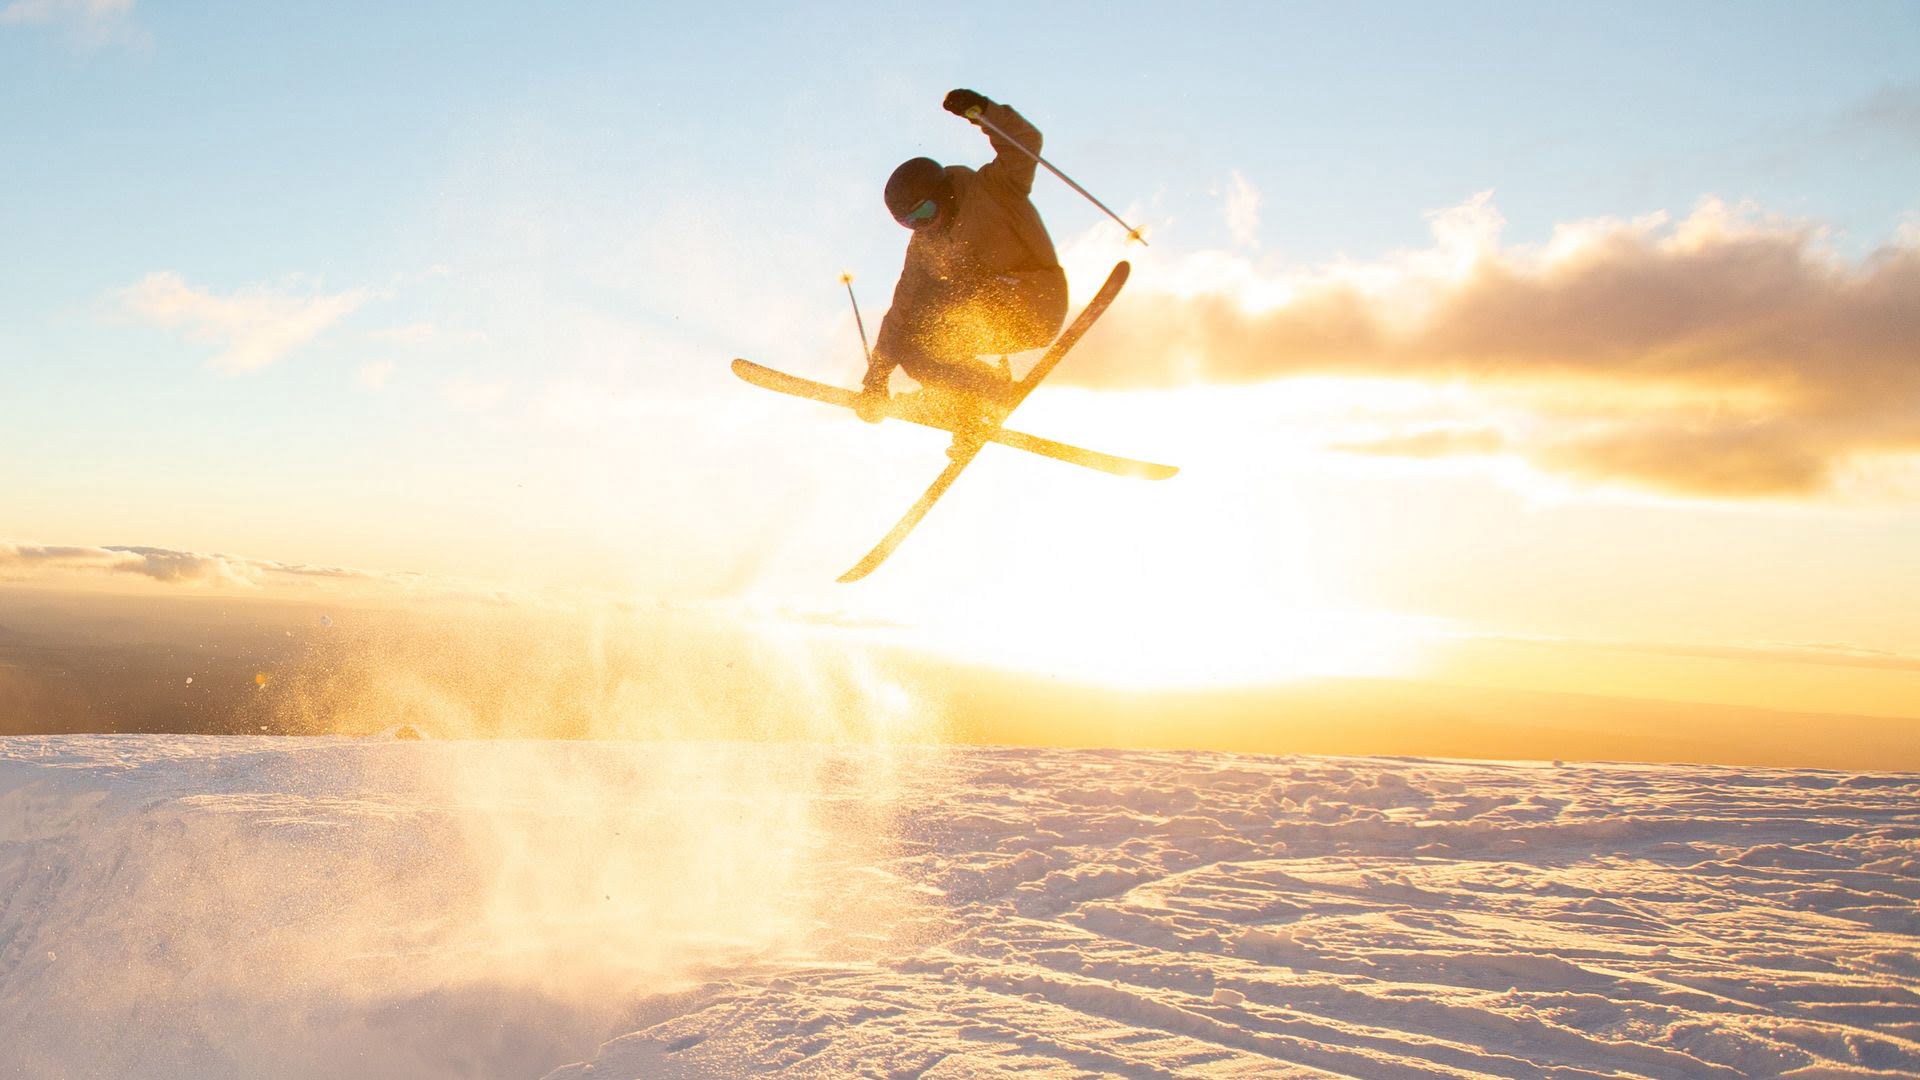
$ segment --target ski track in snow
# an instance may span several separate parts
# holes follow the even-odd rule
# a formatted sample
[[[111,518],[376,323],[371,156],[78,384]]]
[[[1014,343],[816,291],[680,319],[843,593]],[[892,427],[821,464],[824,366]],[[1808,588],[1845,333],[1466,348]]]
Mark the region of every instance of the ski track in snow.
[[[541,743],[455,744],[132,736],[0,738],[0,1039],[2,1076],[522,1076],[566,1080],[745,1076],[1514,1077],[1920,1076],[1920,776],[1658,765],[1509,764],[1130,751]]]

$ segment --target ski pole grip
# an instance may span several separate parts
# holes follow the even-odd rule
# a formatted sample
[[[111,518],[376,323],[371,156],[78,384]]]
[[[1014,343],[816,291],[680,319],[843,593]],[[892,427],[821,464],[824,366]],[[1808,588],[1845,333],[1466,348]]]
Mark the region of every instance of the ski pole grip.
[[[983,106],[976,105],[965,110],[964,117],[970,121],[977,122],[980,120],[983,112]]]

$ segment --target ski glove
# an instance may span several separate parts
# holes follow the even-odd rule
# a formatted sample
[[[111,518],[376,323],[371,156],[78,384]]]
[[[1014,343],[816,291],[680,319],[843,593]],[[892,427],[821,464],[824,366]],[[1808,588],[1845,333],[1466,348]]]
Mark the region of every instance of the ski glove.
[[[855,400],[854,409],[859,418],[868,423],[878,423],[884,417],[889,398],[887,391],[869,388],[863,391]]]
[[[945,110],[964,118],[970,109],[977,108],[984,108],[993,104],[987,97],[969,89],[954,89],[946,95],[942,106]]]

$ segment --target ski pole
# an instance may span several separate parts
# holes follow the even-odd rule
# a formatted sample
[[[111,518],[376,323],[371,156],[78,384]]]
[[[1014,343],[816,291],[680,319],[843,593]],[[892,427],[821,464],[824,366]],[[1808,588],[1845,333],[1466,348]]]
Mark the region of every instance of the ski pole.
[[[862,344],[863,355],[870,365],[872,361],[871,352],[860,311],[851,284],[853,277],[852,272],[842,272],[841,279],[847,290],[856,320]]]
[[[1148,246],[1140,229],[1129,225],[1103,203],[1084,188],[1036,152],[1028,148],[996,125],[984,117],[982,107],[977,105],[965,111],[965,117],[980,125],[1022,151],[1047,169],[1128,231],[1128,239],[1138,241],[1144,246]]]

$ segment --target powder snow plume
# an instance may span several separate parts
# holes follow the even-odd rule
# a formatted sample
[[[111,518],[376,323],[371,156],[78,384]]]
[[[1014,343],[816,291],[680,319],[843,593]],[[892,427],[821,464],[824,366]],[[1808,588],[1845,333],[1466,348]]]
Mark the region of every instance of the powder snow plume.
[[[902,699],[858,659],[807,637],[749,630],[706,616],[609,606],[590,613],[466,612],[460,619],[342,614],[330,644],[259,684],[257,716],[279,729],[333,734],[294,740],[170,736],[97,744],[118,762],[103,773],[40,757],[30,772],[0,770],[1,884],[35,925],[12,927],[0,968],[1,1034],[21,1075],[255,1076],[264,1062],[281,1076],[359,1076],[526,1075],[590,1048],[626,1019],[633,1003],[769,964],[854,962],[914,929],[911,895],[883,880],[828,872],[824,859],[885,863],[898,807],[897,747],[920,734]],[[79,1027],[121,1034],[80,1046],[69,1035]]]

